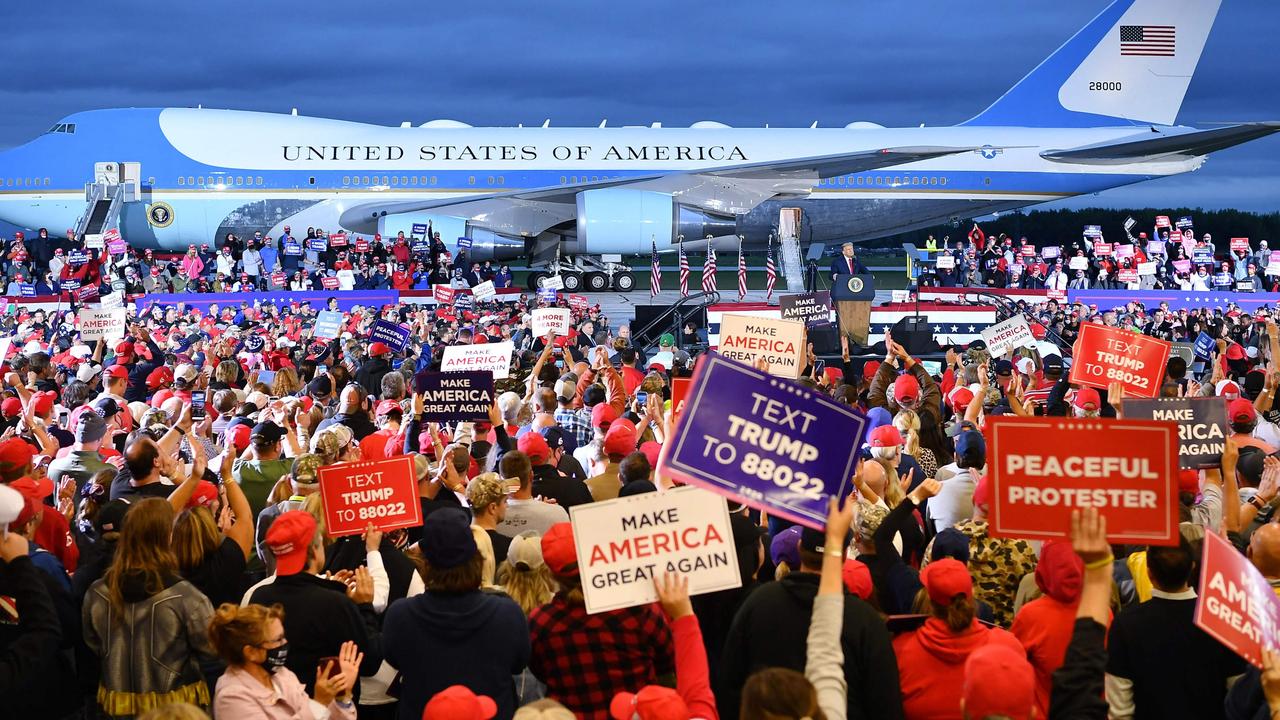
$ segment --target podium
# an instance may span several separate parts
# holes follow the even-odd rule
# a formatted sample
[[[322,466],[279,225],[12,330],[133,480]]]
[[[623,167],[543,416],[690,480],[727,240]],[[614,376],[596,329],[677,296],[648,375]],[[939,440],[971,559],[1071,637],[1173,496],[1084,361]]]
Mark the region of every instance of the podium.
[[[840,331],[842,335],[850,338],[853,344],[864,347],[868,345],[871,307],[875,296],[874,276],[870,274],[857,274],[853,275],[836,275],[831,288],[831,297],[836,307]]]

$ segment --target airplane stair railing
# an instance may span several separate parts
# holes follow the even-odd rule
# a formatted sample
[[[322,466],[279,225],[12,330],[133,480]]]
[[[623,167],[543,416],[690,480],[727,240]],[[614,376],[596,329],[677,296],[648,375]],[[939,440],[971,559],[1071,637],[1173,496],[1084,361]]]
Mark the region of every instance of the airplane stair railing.
[[[633,339],[644,348],[656,344],[658,338],[665,332],[670,332],[676,337],[677,347],[684,349],[683,335],[681,331],[685,322],[696,314],[704,310],[706,306],[720,302],[720,293],[713,291],[711,292],[696,292],[681,298],[657,316],[653,318],[641,329],[632,333]]]
[[[1022,311],[1015,302],[1006,297],[989,293],[975,292],[966,294],[979,298],[983,301],[997,307],[997,316],[1002,321],[1009,318],[1020,315],[1030,324],[1044,324],[1030,314]],[[1071,344],[1067,342],[1055,331],[1050,327],[1045,326],[1045,340],[1057,346],[1061,357],[1066,358],[1071,357]]]
[[[109,190],[110,199],[102,224],[96,232],[102,233],[114,228],[118,228],[120,219],[125,201],[126,193],[126,185],[116,185]]]
[[[107,197],[107,185],[95,183],[86,186],[86,209],[75,225],[75,233],[77,238],[82,239],[89,232],[89,228],[95,221],[100,224],[105,215],[110,203]],[[98,211],[100,204],[107,201],[102,207],[100,215]]]
[[[804,291],[804,268],[801,258],[801,251],[799,239],[795,236],[784,236],[781,240],[780,256],[782,267],[782,272],[786,280],[788,292],[796,293]]]

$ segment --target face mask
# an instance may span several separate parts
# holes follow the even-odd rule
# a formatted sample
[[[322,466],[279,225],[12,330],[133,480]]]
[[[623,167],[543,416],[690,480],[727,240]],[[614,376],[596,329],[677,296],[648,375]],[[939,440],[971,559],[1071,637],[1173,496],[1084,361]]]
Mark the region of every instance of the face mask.
[[[266,650],[266,659],[264,665],[269,672],[275,672],[285,666],[288,653],[288,644],[287,642],[277,647]]]

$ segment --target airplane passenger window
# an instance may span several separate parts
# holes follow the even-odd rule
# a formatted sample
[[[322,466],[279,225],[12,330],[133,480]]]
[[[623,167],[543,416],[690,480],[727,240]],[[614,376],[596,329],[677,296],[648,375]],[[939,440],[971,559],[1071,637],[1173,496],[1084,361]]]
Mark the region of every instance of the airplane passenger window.
[[[410,184],[409,183],[408,177],[402,176],[401,175],[400,179],[400,183],[402,186]]]
[[[883,184],[883,177],[878,175],[875,179],[876,183],[876,185],[880,185]]]
[[[343,179],[343,185],[349,185],[351,180],[350,176],[344,176]]]
[[[181,176],[180,175],[177,179],[177,185],[181,186],[185,184],[185,178]]]
[[[51,179],[46,177],[44,180],[44,185],[47,187],[51,185]]]
[[[235,179],[235,184],[238,186],[243,185],[243,177],[238,175]]]
[[[386,186],[390,184],[388,176],[383,176],[382,181],[382,185]]]
[[[566,176],[561,176],[560,181],[561,184],[566,184],[567,180]]]
[[[398,176],[391,176],[390,180],[391,180],[390,184],[393,185],[398,185],[399,180]]]
[[[941,177],[940,180],[940,184],[944,186],[947,184],[947,178],[945,177]]]
[[[864,183],[862,175],[857,178],[856,184],[860,186]]]
[[[489,185],[491,185],[495,184],[495,177],[493,176],[488,176],[487,180]]]
[[[433,186],[437,184],[437,177],[435,176],[431,176],[430,180],[430,184],[433,185]]]
[[[470,185],[474,185],[475,183],[475,176],[469,176],[468,183]]]
[[[985,177],[987,178],[984,178],[984,185],[989,185],[991,184],[991,180],[989,177]]]
[[[412,176],[410,179],[410,184],[415,186],[419,184],[419,177],[417,176]]]
[[[206,182],[204,177],[202,176],[196,178],[198,185],[203,186],[204,186]]]
[[[366,185],[370,184],[369,182],[369,178],[368,176],[364,176],[359,182],[362,184]]]
[[[255,178],[257,179],[255,184],[261,187],[264,183],[263,177],[259,176]]]
[[[500,185],[504,185],[504,176],[498,176],[498,184]]]
[[[316,181],[315,177],[309,177],[309,184],[311,185],[315,185]]]

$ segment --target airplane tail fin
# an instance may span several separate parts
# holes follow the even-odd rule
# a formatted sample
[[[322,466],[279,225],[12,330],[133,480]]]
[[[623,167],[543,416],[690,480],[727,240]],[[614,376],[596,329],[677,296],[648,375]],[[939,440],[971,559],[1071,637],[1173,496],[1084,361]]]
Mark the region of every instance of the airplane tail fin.
[[[1089,127],[1130,124],[1173,125],[1222,0],[1116,0],[987,109],[963,125],[1046,127]]]

